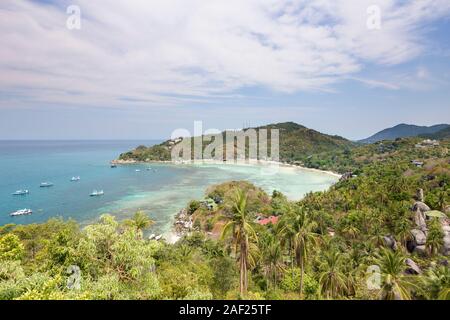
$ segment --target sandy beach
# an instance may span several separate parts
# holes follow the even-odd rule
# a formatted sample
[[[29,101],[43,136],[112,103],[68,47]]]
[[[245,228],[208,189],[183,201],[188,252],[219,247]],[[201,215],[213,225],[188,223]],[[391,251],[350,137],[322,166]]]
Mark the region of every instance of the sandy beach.
[[[310,168],[298,165],[282,162],[263,160],[249,159],[243,160],[225,161],[212,159],[208,159],[185,161],[147,161],[125,160],[121,160],[117,159],[111,161],[112,164],[125,165],[138,164],[155,163],[159,163],[179,165],[200,165],[204,164],[225,165],[259,165],[273,169],[278,168],[290,169],[307,171],[326,174],[339,178],[343,176],[336,172]]]

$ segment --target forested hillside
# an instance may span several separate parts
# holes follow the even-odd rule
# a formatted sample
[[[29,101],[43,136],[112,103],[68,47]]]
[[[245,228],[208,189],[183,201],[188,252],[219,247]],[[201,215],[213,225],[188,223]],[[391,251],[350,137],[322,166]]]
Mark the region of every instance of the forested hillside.
[[[355,144],[339,136],[335,136],[327,135],[292,122],[273,124],[260,127],[252,128],[257,130],[262,129],[268,129],[269,133],[268,139],[270,140],[270,129],[279,129],[279,155],[281,161],[299,161],[304,160],[313,155],[328,151],[333,151],[354,146]],[[140,146],[133,150],[120,155],[118,160],[147,161],[170,161],[171,150],[176,144],[181,143],[181,139],[168,140],[158,145],[149,147],[144,146]],[[225,150],[230,147],[236,145],[234,141],[225,143]],[[209,139],[204,139],[206,140],[203,144],[203,149],[208,145]],[[224,131],[223,137],[227,136]],[[245,147],[248,149],[248,145]]]
[[[308,194],[302,201],[292,202],[278,191],[270,195],[247,182],[239,181],[212,186],[205,191],[205,199],[195,199],[185,206],[183,219],[193,222],[182,239],[175,244],[147,239],[144,230],[151,229],[152,219],[139,212],[130,220],[118,221],[111,215],[103,215],[97,223],[81,228],[73,221],[52,220],[43,224],[0,226],[0,299],[329,299],[450,299],[449,238],[450,170],[449,141],[441,141],[439,145],[422,145],[415,139],[403,139],[326,154],[311,158],[311,166],[353,171],[328,191]]]

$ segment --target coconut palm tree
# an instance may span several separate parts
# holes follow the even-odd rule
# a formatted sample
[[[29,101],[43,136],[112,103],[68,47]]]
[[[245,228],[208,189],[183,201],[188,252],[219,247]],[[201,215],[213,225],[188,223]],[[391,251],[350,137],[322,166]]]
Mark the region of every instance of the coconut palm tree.
[[[398,221],[395,226],[396,234],[396,238],[399,239],[400,243],[401,243],[403,248],[406,250],[407,244],[407,242],[413,238],[411,231],[412,227],[411,224],[408,219],[403,218]]]
[[[293,252],[295,261],[297,265],[301,270],[300,287],[300,295],[303,296],[303,286],[304,270],[308,257],[310,244],[317,244],[318,237],[319,235],[313,231],[317,228],[317,224],[311,220],[306,212],[300,208],[297,212],[292,212],[285,217],[284,225],[281,230],[282,236],[288,240],[285,241],[292,246],[291,252]]]
[[[412,297],[411,290],[417,287],[415,284],[410,276],[404,274],[406,266],[405,262],[405,258],[400,251],[393,251],[389,249],[382,249],[375,261],[380,268],[383,283],[382,284],[380,294],[381,299],[388,300],[410,300]]]
[[[343,271],[343,255],[338,251],[332,249],[325,252],[323,259],[320,265],[319,284],[320,284],[321,292],[327,299],[335,298],[343,294],[347,290],[347,286],[348,280]]]
[[[150,227],[150,226],[154,224],[154,221],[149,218],[149,216],[142,211],[138,211],[134,214],[133,218],[125,221],[125,224],[131,227],[135,228],[136,231],[138,235],[138,238],[142,238],[142,232]]]
[[[269,235],[261,242],[262,261],[264,273],[266,277],[273,286],[276,287],[279,276],[283,271],[284,269],[283,258],[283,250],[279,240],[277,240],[274,235]]]
[[[237,189],[235,197],[233,201],[232,214],[230,221],[225,225],[222,234],[222,238],[229,236],[231,237],[234,248],[240,268],[240,291],[241,295],[245,295],[248,287],[248,270],[252,262],[252,257],[251,252],[252,248],[251,241],[257,242],[257,236],[252,224],[252,218],[247,208],[247,195],[241,189]]]
[[[446,266],[435,266],[434,268],[430,268],[422,279],[424,287],[424,295],[429,299],[434,300],[432,299],[445,300],[450,300],[450,269]]]

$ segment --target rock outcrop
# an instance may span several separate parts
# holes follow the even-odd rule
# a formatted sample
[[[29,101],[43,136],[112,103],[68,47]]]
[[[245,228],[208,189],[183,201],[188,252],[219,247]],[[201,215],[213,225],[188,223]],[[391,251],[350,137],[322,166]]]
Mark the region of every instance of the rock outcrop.
[[[411,229],[411,233],[414,239],[416,246],[424,245],[426,244],[426,240],[427,238],[425,233],[421,230],[417,229],[413,229],[412,231]]]
[[[424,194],[423,189],[418,189],[416,194],[416,198],[418,201],[423,203],[424,199]]]
[[[442,229],[444,234],[443,245],[443,254],[447,256],[450,255],[450,227],[448,222],[447,219],[444,219],[442,223]]]
[[[427,220],[426,213],[428,211],[430,211],[430,207],[428,206],[424,203],[420,201],[418,201],[413,205],[412,210],[414,213],[414,221],[417,227],[421,230],[425,232],[427,231],[426,218]]]
[[[412,259],[408,258],[405,261],[405,262],[408,267],[406,270],[407,273],[410,274],[422,274],[422,270],[421,269]]]
[[[411,229],[412,240],[407,242],[407,248],[409,252],[414,252],[422,255],[426,255],[426,245],[428,229],[427,224],[427,219],[440,219],[444,236],[443,240],[443,244],[442,253],[445,255],[450,255],[450,220],[444,216],[444,217],[437,216],[430,217],[427,216],[427,212],[428,212],[432,209],[422,201],[418,201],[413,204],[411,211],[412,210],[414,214],[413,219],[416,226],[412,231]],[[423,190],[419,189],[416,196],[417,200],[423,200]],[[448,208],[447,206],[445,210],[447,212]],[[433,215],[430,212],[429,214],[431,216]]]
[[[394,237],[391,235],[386,235],[388,236],[384,236],[383,239],[385,246],[395,251],[397,250],[397,244]]]

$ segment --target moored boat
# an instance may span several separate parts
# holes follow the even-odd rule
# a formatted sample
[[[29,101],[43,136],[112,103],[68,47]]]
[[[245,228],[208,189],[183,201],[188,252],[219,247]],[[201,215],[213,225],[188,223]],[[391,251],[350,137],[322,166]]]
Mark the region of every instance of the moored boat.
[[[42,182],[40,185],[40,187],[49,187],[53,186],[53,183],[49,182]]]
[[[75,176],[70,179],[72,180],[70,181],[75,182],[80,180],[80,176],[75,177]]]
[[[27,190],[19,190],[15,191],[12,195],[25,195],[29,194],[29,191]]]
[[[104,191],[102,190],[99,191],[95,190],[89,195],[92,197],[96,196],[100,196],[104,195]]]
[[[32,210],[30,209],[20,209],[22,210],[18,210],[14,212],[10,213],[10,216],[15,216],[30,215],[32,214]]]

